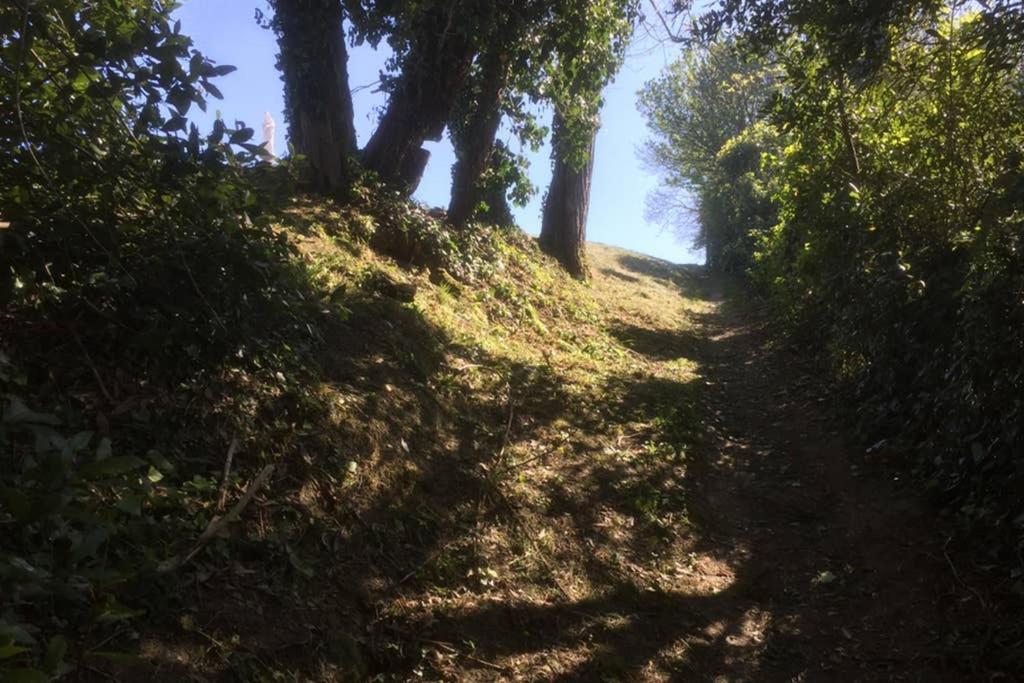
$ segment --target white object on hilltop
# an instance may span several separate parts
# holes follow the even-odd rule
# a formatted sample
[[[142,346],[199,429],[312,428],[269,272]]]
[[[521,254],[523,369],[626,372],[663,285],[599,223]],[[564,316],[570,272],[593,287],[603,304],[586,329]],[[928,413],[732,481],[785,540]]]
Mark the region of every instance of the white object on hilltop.
[[[263,123],[263,145],[264,147],[272,158],[276,157],[274,142],[274,137],[276,124],[270,113],[266,111]]]

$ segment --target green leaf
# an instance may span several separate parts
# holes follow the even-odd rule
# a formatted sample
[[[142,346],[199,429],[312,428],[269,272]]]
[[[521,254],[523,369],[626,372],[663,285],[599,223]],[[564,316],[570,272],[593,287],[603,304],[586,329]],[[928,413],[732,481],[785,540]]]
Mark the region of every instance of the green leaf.
[[[81,72],[73,79],[71,84],[73,89],[78,92],[84,92],[90,84],[90,80],[87,73]]]
[[[67,446],[74,454],[84,449],[92,438],[94,432],[88,431],[83,431],[77,433],[67,441]]]
[[[237,70],[237,67],[230,65],[217,65],[212,70],[212,75],[217,76],[223,76],[231,73]]]
[[[203,86],[209,94],[218,99],[223,99],[223,95],[221,91],[217,87],[210,83],[206,82]]]
[[[173,464],[164,456],[158,451],[154,449],[150,449],[145,455],[146,460],[163,472],[171,472],[175,469]]]
[[[189,92],[182,88],[174,88],[167,94],[166,98],[167,102],[177,110],[178,114],[182,116],[186,115],[192,103],[192,98]]]
[[[232,144],[240,144],[246,142],[254,136],[254,130],[250,128],[241,128],[231,134],[228,141]]]
[[[84,479],[88,480],[115,477],[145,466],[145,462],[139,458],[132,456],[116,456],[88,464],[79,470],[79,475]]]
[[[187,126],[188,121],[186,117],[177,115],[167,121],[161,128],[164,132],[173,132],[179,130],[185,130]]]
[[[225,130],[225,125],[222,119],[217,118],[214,123],[212,131],[208,138],[208,144],[212,145],[219,144],[223,138]]]
[[[140,496],[130,495],[124,495],[117,501],[117,508],[122,511],[133,516],[137,516],[141,514],[141,509],[142,499]]]
[[[30,648],[11,644],[0,645],[0,660],[10,658],[22,653],[30,650]]]
[[[42,664],[44,670],[49,673],[53,674],[58,672],[62,664],[68,648],[67,641],[63,636],[57,635],[50,639]]]
[[[4,411],[2,418],[2,422],[9,424],[34,424],[54,426],[59,425],[60,421],[55,415],[40,413],[31,410],[18,398],[14,396],[8,396],[8,403]]]

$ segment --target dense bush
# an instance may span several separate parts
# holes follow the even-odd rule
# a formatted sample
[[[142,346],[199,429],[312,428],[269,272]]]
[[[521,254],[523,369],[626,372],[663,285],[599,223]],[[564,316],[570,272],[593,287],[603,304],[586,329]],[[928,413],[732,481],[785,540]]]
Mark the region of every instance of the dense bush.
[[[763,102],[760,120],[720,144],[712,157],[692,144],[693,121],[674,128],[650,116],[656,143],[680,147],[659,160],[675,173],[686,172],[698,198],[702,237],[711,267],[742,271],[799,338],[820,350],[837,378],[853,392],[859,422],[876,448],[909,455],[935,494],[1005,541],[992,547],[1016,564],[1024,547],[1024,453],[1021,431],[1024,390],[1024,138],[1024,75],[1017,33],[1004,32],[998,41],[988,17],[943,8],[909,27],[889,28],[887,57],[869,76],[830,57],[816,40],[795,34],[757,57],[784,70],[767,98],[760,83],[744,87]],[[715,75],[712,102],[732,101],[750,66],[734,59]],[[665,77],[683,88],[678,110],[692,110],[696,83],[692,70]],[[735,123],[711,113],[700,122],[729,132]],[[713,164],[708,172],[692,161],[696,151]],[[667,90],[655,82],[647,91]]]
[[[219,94],[212,80],[233,68],[213,64],[197,53],[169,16],[174,3],[122,0],[86,3],[52,0],[40,3],[5,3],[0,10],[0,353],[0,679],[36,681],[58,675],[90,645],[103,642],[142,612],[127,599],[154,581],[153,569],[169,552],[167,538],[192,536],[192,529],[176,526],[191,513],[201,521],[192,474],[153,448],[184,437],[185,408],[221,367],[258,368],[268,356],[293,354],[312,334],[298,310],[310,303],[306,276],[284,237],[275,234],[259,215],[272,194],[258,188],[270,173],[276,187],[288,184],[288,170],[259,164],[261,149],[249,143],[253,130],[218,120],[208,136],[186,123],[188,110]],[[166,415],[154,421],[149,408],[158,402]]]
[[[759,256],[756,277],[791,314],[791,321],[826,349],[837,373],[857,387],[864,424],[893,448],[919,453],[921,467],[938,476],[932,483],[971,502],[965,510],[991,524],[1008,524],[1019,512],[1022,479],[1015,473],[1024,364],[1019,239],[1024,225],[1019,190],[1024,135],[1020,70],[994,67],[974,38],[971,18],[956,23],[940,17],[901,39],[889,61],[870,83],[854,88],[799,45],[787,52],[787,82],[798,86],[784,93],[773,118],[786,130],[786,146],[767,163],[776,182],[781,220]]]

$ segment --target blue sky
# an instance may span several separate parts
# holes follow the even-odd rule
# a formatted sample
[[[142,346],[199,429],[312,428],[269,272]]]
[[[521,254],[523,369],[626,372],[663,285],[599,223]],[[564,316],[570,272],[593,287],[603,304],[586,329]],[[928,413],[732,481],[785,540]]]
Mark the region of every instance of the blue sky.
[[[601,130],[597,139],[587,239],[628,248],[676,262],[703,262],[703,254],[691,249],[688,242],[644,220],[645,198],[658,179],[644,169],[636,153],[646,137],[645,123],[636,108],[636,93],[646,81],[656,76],[674,55],[677,48],[647,39],[636,40],[617,79],[606,88]],[[287,147],[280,76],[275,67],[276,43],[272,33],[259,27],[253,18],[256,6],[269,13],[264,0],[185,0],[175,14],[182,24],[182,31],[193,38],[196,48],[218,63],[236,65],[239,70],[216,81],[225,98],[221,101],[211,100],[205,116],[194,107],[191,114],[202,129],[209,128],[217,111],[229,122],[239,118],[257,130],[257,140],[265,111],[269,111],[277,122],[275,144],[279,153]],[[387,55],[363,45],[350,51],[349,74],[354,93],[355,121],[360,144],[364,144],[372,132],[386,97],[374,89]],[[447,139],[439,143],[427,142],[432,157],[415,198],[433,206],[447,206],[454,153]],[[517,221],[524,230],[535,235],[539,231],[543,190],[550,179],[550,150],[546,146],[537,153],[529,153],[531,181],[541,190],[529,205],[515,210]],[[506,143],[518,150],[518,143],[506,135]]]

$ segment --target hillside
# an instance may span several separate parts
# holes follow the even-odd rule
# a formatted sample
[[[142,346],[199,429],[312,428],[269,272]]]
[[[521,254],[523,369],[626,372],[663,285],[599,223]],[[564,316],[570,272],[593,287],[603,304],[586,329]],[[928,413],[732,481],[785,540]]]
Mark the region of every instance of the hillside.
[[[66,382],[61,419],[93,420],[99,427],[62,443],[74,453],[69,486],[107,520],[108,540],[70,537],[86,591],[81,598],[55,593],[46,607],[26,588],[6,620],[44,646],[47,629],[80,679],[159,680],[503,680],[669,680],[787,680],[795,676],[872,680],[912,671],[938,681],[1017,666],[1001,616],[964,568],[958,572],[926,505],[841,439],[825,397],[802,360],[771,345],[760,318],[723,295],[731,288],[703,271],[600,245],[589,245],[593,282],[578,284],[517,231],[484,233],[488,264],[465,278],[400,268],[365,246],[375,220],[352,210],[300,200],[275,214],[269,227],[296,246],[312,305],[292,311],[305,331],[306,347],[249,338],[254,355],[195,360],[190,384],[174,388],[128,378],[131,365],[92,351],[89,371],[54,370]],[[31,410],[21,421],[53,433],[55,421]],[[22,561],[57,572],[42,555],[25,554]],[[65,510],[62,524],[78,529],[79,519]]]

